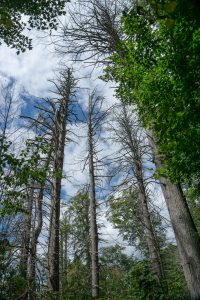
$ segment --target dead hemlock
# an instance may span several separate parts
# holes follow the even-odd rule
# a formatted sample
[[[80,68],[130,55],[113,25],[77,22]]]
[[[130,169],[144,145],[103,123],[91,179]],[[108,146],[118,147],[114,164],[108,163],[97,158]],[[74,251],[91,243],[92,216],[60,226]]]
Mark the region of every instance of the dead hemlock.
[[[52,168],[52,174],[53,172],[52,181],[51,204],[50,220],[49,231],[48,254],[48,283],[50,291],[59,291],[59,281],[60,283],[59,274],[60,276],[59,267],[59,254],[60,250],[59,247],[60,225],[60,207],[61,185],[63,167],[64,157],[64,152],[66,137],[66,124],[68,121],[69,115],[69,111],[70,99],[75,83],[71,70],[68,68],[66,72],[61,74],[61,78],[57,85],[55,83],[57,90],[57,94],[60,95],[60,101],[58,101],[58,108],[55,112],[53,137]]]
[[[149,178],[145,175],[144,168],[144,163],[147,158],[151,160],[151,150],[146,137],[145,132],[142,128],[136,115],[131,112],[128,112],[128,107],[123,104],[117,105],[113,112],[113,117],[110,129],[113,133],[113,141],[121,146],[120,150],[118,150],[118,154],[122,154],[115,163],[117,164],[116,171],[120,169],[120,172],[127,172],[127,176],[125,180],[122,180],[121,185],[130,186],[131,190],[135,189],[138,191],[138,195],[141,208],[140,222],[142,225],[144,232],[144,236],[148,249],[152,269],[158,280],[162,280],[164,276],[159,247],[152,219],[151,212],[149,208],[149,195],[148,186]]]

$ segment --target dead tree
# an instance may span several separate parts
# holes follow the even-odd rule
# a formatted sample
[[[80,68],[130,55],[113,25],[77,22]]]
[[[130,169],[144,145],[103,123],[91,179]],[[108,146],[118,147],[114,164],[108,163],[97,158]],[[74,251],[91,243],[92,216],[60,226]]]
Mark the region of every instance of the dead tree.
[[[54,122],[53,135],[52,170],[52,180],[51,203],[50,221],[49,230],[48,255],[48,283],[50,291],[59,291],[59,246],[60,224],[60,207],[61,187],[62,175],[64,159],[64,153],[66,137],[66,126],[69,115],[69,108],[75,82],[70,69],[67,69],[67,71],[63,72],[59,80],[55,83],[57,91],[56,92],[58,97],[56,105],[57,106],[53,122]]]
[[[29,244],[30,251],[29,258],[29,279],[31,292],[35,290],[36,276],[37,246],[43,225],[43,207],[44,195],[47,191],[50,198],[50,219],[49,228],[48,251],[47,255],[48,259],[48,281],[49,289],[53,292],[59,291],[59,245],[60,223],[60,206],[61,186],[64,156],[64,150],[66,142],[66,126],[71,110],[73,94],[73,90],[75,83],[71,70],[67,69],[66,71],[60,72],[60,76],[56,81],[52,81],[56,88],[54,92],[55,96],[53,99],[44,99],[35,106],[38,112],[36,117],[26,117],[31,123],[31,127],[37,126],[37,132],[48,148],[44,150],[46,153],[46,157],[43,157],[42,166],[44,172],[47,176],[46,172],[49,171],[49,175],[40,184],[35,187],[35,208],[32,217],[31,240]]]
[[[120,20],[122,12],[132,5],[128,1],[112,0],[94,0],[90,1],[86,0],[79,0],[76,4],[71,4],[68,8],[69,19],[67,23],[62,26],[60,31],[54,38],[54,43],[55,41],[57,51],[62,54],[70,54],[73,60],[78,61],[83,61],[87,60],[91,63],[97,64],[102,63],[109,63],[106,59],[109,55],[115,51],[122,37],[122,33],[120,30]]]
[[[92,296],[94,297],[98,297],[99,291],[99,277],[98,254],[98,233],[97,229],[96,212],[96,200],[95,185],[94,162],[94,147],[93,143],[94,135],[94,131],[92,119],[93,114],[92,110],[93,110],[92,96],[90,96],[89,99],[88,123],[88,145],[89,175],[89,190],[90,208],[90,213],[89,211],[90,218],[90,230],[91,248],[91,252],[92,284]]]
[[[133,180],[130,179],[130,174],[125,181],[125,186],[130,185],[130,183],[134,184],[133,191],[135,188],[138,192],[139,199],[141,206],[141,221],[143,225],[145,238],[148,248],[149,256],[153,272],[157,276],[158,280],[162,280],[164,275],[159,250],[159,246],[158,244],[154,226],[152,222],[149,199],[148,181],[150,181],[144,170],[144,165],[150,157],[150,148],[147,143],[147,139],[144,131],[141,127],[137,118],[133,113],[128,112],[129,108],[122,104],[118,109],[113,111],[113,123],[111,123],[111,130],[113,134],[112,140],[121,146],[118,154],[117,163],[118,166],[117,171],[121,170],[132,174]]]
[[[103,98],[96,95],[94,90],[89,96],[87,114],[86,118],[87,122],[87,129],[88,151],[88,155],[89,181],[89,198],[90,202],[89,211],[90,233],[91,260],[91,269],[92,297],[98,298],[99,294],[99,268],[98,247],[99,239],[98,235],[97,216],[97,201],[96,197],[97,179],[97,174],[99,170],[98,149],[98,140],[100,136],[103,120],[104,122],[107,112],[102,109],[103,102]]]
[[[31,236],[30,249],[29,273],[29,279],[31,290],[30,295],[30,299],[35,291],[36,287],[36,273],[37,253],[37,247],[39,240],[40,235],[42,231],[43,225],[43,207],[44,195],[47,187],[46,184],[46,180],[41,184],[40,184],[39,188],[35,193],[35,219],[33,223]],[[50,166],[50,163],[52,148],[50,147],[49,151],[44,163],[44,167],[45,173],[47,172]],[[37,222],[35,225],[35,221]]]
[[[35,187],[36,183],[33,178],[29,178],[20,183],[19,178],[17,182],[18,174],[16,169],[14,175],[16,179],[15,183],[9,185],[9,189],[13,189],[14,192],[19,194],[17,198],[13,197],[13,202],[16,201],[16,206],[19,200],[26,212],[18,214],[14,213],[9,219],[14,221],[12,222],[14,227],[12,231],[12,242],[15,248],[18,249],[19,256],[18,261],[20,275],[26,280],[29,281],[29,269],[30,247],[32,224],[32,218],[33,208],[35,200]],[[9,140],[16,131],[16,127],[15,120],[20,108],[21,103],[17,96],[14,83],[12,81],[5,85],[1,85],[1,93],[2,101],[0,107],[0,114],[1,118],[0,131],[1,140],[0,145],[0,154],[2,151],[2,146],[6,140]],[[30,150],[26,152],[27,156],[23,154],[23,158],[25,165],[29,160],[30,156],[34,156],[34,144]],[[19,162],[22,153],[28,149],[25,144],[21,143],[18,150],[18,156]],[[28,290],[24,292],[20,299],[27,299],[28,295]],[[18,236],[19,240],[14,244],[14,237]],[[12,175],[12,170],[8,171],[10,178]],[[1,190],[1,198],[3,198],[3,190]],[[23,168],[21,164],[18,167],[18,169]],[[31,176],[27,168],[27,173]],[[0,225],[3,230],[2,222]],[[4,221],[2,217],[1,222]],[[3,188],[3,185],[0,186]]]
[[[20,272],[23,278],[28,279],[28,266],[30,250],[31,227],[32,223],[32,213],[34,198],[34,189],[28,189],[27,187],[27,197],[25,209],[26,209],[27,213],[25,216],[23,224],[24,228],[23,232],[21,246],[22,244],[20,259]]]

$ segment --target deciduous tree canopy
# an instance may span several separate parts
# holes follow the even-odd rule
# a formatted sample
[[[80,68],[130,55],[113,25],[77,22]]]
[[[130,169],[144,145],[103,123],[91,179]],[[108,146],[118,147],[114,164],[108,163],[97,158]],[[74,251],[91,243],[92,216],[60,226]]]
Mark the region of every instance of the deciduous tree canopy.
[[[58,24],[57,17],[61,15],[65,14],[64,8],[67,1],[65,0],[30,0],[32,1],[24,0],[19,1],[15,0],[2,0],[0,4],[0,44],[3,40],[10,48],[16,48],[18,53],[21,51],[23,52],[27,49],[32,49],[32,43],[30,38],[23,33],[24,29],[30,30],[33,28],[40,30],[53,29],[57,29]]]

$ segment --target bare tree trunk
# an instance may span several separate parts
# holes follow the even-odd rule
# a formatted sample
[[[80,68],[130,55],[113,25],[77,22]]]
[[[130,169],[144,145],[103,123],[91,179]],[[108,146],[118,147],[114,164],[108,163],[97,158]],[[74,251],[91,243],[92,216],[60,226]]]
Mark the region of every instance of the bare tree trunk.
[[[139,193],[139,198],[141,202],[142,208],[142,215],[141,219],[144,226],[144,232],[146,241],[148,248],[152,269],[158,280],[160,280],[164,277],[161,259],[158,245],[153,224],[152,225],[151,214],[149,210],[149,200],[147,192],[145,185],[145,178],[143,172],[143,165],[142,158],[144,149],[142,148],[146,147],[137,135],[139,131],[139,126],[138,122],[133,122],[132,115],[129,115],[126,108],[124,104],[121,104],[121,108],[120,115],[116,115],[117,126],[114,130],[117,136],[117,140],[122,144],[124,150],[125,150],[130,154],[127,160],[128,164],[132,165],[132,169],[135,178]],[[149,150],[145,150],[146,153]]]
[[[61,184],[63,167],[64,157],[64,153],[66,134],[66,127],[67,119],[69,111],[69,99],[74,82],[71,72],[68,68],[66,73],[62,74],[61,73],[62,77],[59,81],[60,87],[56,86],[58,90],[58,94],[63,97],[60,101],[60,106],[56,113],[55,120],[54,144],[53,171],[52,193],[51,206],[51,212],[49,232],[48,256],[49,280],[49,290],[57,292],[59,291],[60,276],[59,267],[59,249],[60,219],[60,206]]]
[[[27,205],[26,210],[27,208],[27,214],[25,218],[24,230],[23,234],[22,247],[20,262],[20,272],[22,276],[24,279],[28,280],[28,268],[29,264],[30,246],[31,233],[32,217],[32,213],[34,197],[34,189],[32,188],[30,192],[30,195],[28,195]],[[20,297],[20,300],[27,300],[28,298],[29,293],[28,288],[25,293]]]
[[[90,202],[90,196],[89,194],[90,190],[88,190],[89,200],[88,198],[89,202],[87,204],[87,210],[88,212],[86,218],[86,224],[88,224],[86,232],[87,236],[86,243],[85,251],[86,253],[86,265],[89,271],[91,268],[91,250],[90,243],[91,245],[90,240],[90,207],[91,209]],[[88,277],[90,282],[91,277],[91,274],[90,275],[90,272]],[[98,227],[97,229],[97,239],[98,237]],[[96,195],[95,196],[96,198]],[[96,211],[95,212],[96,214]],[[95,221],[96,223],[96,220]]]
[[[48,259],[49,271],[49,287],[51,291],[59,291],[59,240],[60,218],[60,204],[61,184],[62,174],[64,155],[64,150],[66,130],[66,119],[62,119],[63,124],[59,124],[61,123],[60,116],[57,120],[59,128],[58,136],[54,138],[58,140],[55,141],[55,150],[54,163],[53,170],[54,168],[53,177],[53,186],[51,206],[51,213],[49,233]]]
[[[92,297],[97,298],[99,295],[99,274],[98,253],[98,233],[96,217],[96,205],[95,184],[94,163],[94,147],[93,142],[94,134],[93,130],[92,113],[92,106],[94,105],[92,102],[92,96],[90,96],[89,101],[89,114],[88,131],[88,135],[89,157],[89,183],[90,181],[89,189],[90,209],[89,207],[90,224],[90,228],[91,250],[91,265],[92,273],[91,271],[92,289]]]
[[[32,216],[32,212],[34,193],[34,189],[31,189],[30,194],[31,195],[27,195],[28,199],[27,200],[27,208],[26,206],[27,212],[27,216],[26,214],[25,219],[24,230],[22,240],[22,246],[20,262],[20,268],[21,274],[26,280],[28,276],[28,262],[30,250],[30,244],[31,228]]]
[[[37,252],[37,248],[38,240],[42,230],[43,222],[43,200],[45,187],[45,183],[41,185],[37,198],[37,206],[36,210],[37,214],[37,224],[36,228],[33,228],[32,231],[31,247],[30,260],[30,269],[29,280],[31,287],[31,289],[34,293],[36,286],[36,270]],[[52,149],[50,149],[48,156],[46,159],[44,168],[45,168],[46,172],[48,168],[50,163]],[[31,294],[30,297],[32,297]]]
[[[139,197],[141,201],[142,205],[142,217],[144,224],[144,228],[146,240],[149,252],[149,255],[153,272],[157,276],[158,280],[160,280],[164,278],[163,270],[160,255],[159,249],[157,241],[155,234],[154,228],[152,223],[148,205],[148,198],[145,189],[143,181],[141,177],[137,176],[137,180],[139,189]]]
[[[192,218],[185,198],[179,184],[175,184],[171,182],[169,178],[160,175],[160,180],[161,186],[165,199],[168,209],[171,221],[175,235],[183,269],[186,280],[191,297],[191,299],[196,300],[200,300],[200,241],[197,230]],[[155,157],[156,168],[162,168],[163,166],[162,160],[159,155],[157,146],[155,138],[153,133],[151,131],[150,136],[150,140]]]
[[[65,294],[65,283],[67,282],[67,278],[68,260],[68,233],[64,230],[63,232],[61,229],[60,238],[60,278],[60,285],[61,295],[61,299],[63,299]]]
[[[34,291],[35,291],[36,270],[37,250],[38,239],[42,229],[43,221],[42,207],[44,191],[44,185],[42,185],[39,191],[39,193],[37,199],[37,226],[36,228],[32,230],[31,248],[30,259],[30,268],[29,281],[31,286],[31,290]]]

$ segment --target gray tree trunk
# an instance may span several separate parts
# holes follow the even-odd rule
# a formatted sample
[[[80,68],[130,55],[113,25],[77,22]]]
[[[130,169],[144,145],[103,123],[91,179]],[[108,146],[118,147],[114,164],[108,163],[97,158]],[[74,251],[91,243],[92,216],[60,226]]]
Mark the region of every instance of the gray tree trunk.
[[[66,73],[61,74],[61,78],[59,82],[60,86],[56,85],[57,89],[58,89],[57,93],[63,98],[60,101],[59,108],[56,112],[54,123],[55,123],[55,129],[53,139],[54,139],[53,168],[52,196],[51,203],[51,209],[50,222],[49,233],[48,256],[48,268],[49,274],[48,283],[50,291],[58,292],[59,290],[60,277],[59,264],[59,249],[60,219],[60,206],[61,184],[63,167],[64,157],[64,153],[66,134],[66,126],[69,110],[69,100],[72,89],[74,85],[74,81],[72,77],[71,71],[69,68]]]
[[[164,278],[163,270],[160,255],[159,248],[155,234],[154,228],[152,223],[148,205],[148,198],[145,189],[143,181],[141,177],[139,178],[140,177],[137,178],[139,190],[139,197],[141,201],[142,207],[142,217],[144,225],[145,235],[146,240],[149,252],[149,256],[151,263],[152,269],[158,280],[160,280]]]
[[[37,251],[37,246],[40,234],[41,234],[43,223],[43,200],[45,188],[45,183],[40,186],[39,192],[37,196],[36,203],[36,210],[37,226],[32,229],[31,247],[30,254],[30,268],[29,281],[31,285],[31,289],[34,293],[36,286],[36,271]],[[48,170],[50,162],[51,156],[52,148],[51,148],[47,158],[46,159],[44,167],[46,171]]]
[[[36,269],[37,251],[37,249],[38,239],[42,229],[43,220],[42,207],[44,190],[44,186],[45,185],[41,186],[37,199],[37,227],[32,230],[31,248],[30,255],[30,268],[29,281],[31,285],[31,290],[34,291],[35,291]]]
[[[48,256],[49,278],[49,289],[52,291],[59,291],[59,243],[60,221],[60,201],[61,187],[62,173],[64,157],[64,151],[66,131],[66,117],[63,118],[63,116],[66,116],[66,112],[61,116],[60,112],[58,112],[56,121],[58,127],[57,136],[55,136],[55,151],[54,155],[53,176],[53,182],[51,206],[51,212],[49,234]]]
[[[141,202],[142,210],[142,222],[144,226],[144,232],[146,241],[148,248],[152,269],[158,280],[160,280],[164,277],[161,259],[160,256],[159,248],[156,237],[154,227],[151,220],[151,214],[149,210],[149,200],[146,189],[145,184],[145,178],[143,173],[143,169],[142,154],[144,146],[141,141],[137,137],[139,130],[139,124],[132,124],[131,116],[128,115],[127,110],[124,104],[122,104],[122,108],[121,115],[117,117],[118,121],[117,129],[115,129],[115,132],[118,131],[118,140],[122,143],[123,147],[126,151],[130,153],[130,158],[127,162],[133,165],[132,166],[133,171],[136,181],[139,193],[139,197]]]
[[[33,203],[34,193],[34,189],[31,189],[30,194],[26,196],[28,197],[27,202],[27,206],[26,208],[28,213],[27,214],[25,217],[24,229],[23,233],[22,242],[22,247],[20,261],[20,268],[21,274],[26,280],[28,277],[28,264],[30,249],[30,241],[31,231],[32,213]]]
[[[190,213],[186,200],[184,196],[181,188],[179,184],[175,184],[171,182],[169,178],[160,175],[160,180],[161,186],[167,206],[175,236],[177,244],[185,277],[192,300],[200,300],[200,241],[199,236],[197,230]],[[163,166],[162,160],[158,153],[158,149],[157,145],[156,140],[153,133],[151,131],[150,135],[150,139],[155,158],[156,168],[162,168]]]
[[[98,254],[98,233],[96,217],[96,205],[95,184],[94,163],[94,157],[93,159],[94,151],[93,139],[94,137],[93,127],[92,116],[92,96],[89,100],[89,115],[88,130],[88,134],[89,166],[89,192],[90,206],[89,210],[90,222],[90,229],[91,251],[91,269],[92,291],[92,297],[97,298],[99,295],[99,275]]]

